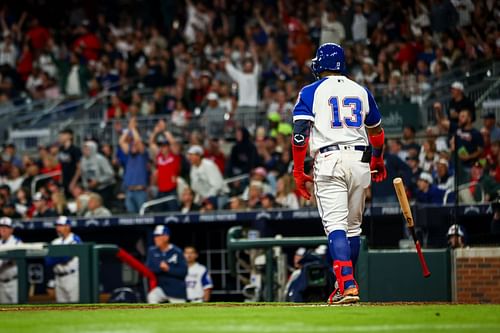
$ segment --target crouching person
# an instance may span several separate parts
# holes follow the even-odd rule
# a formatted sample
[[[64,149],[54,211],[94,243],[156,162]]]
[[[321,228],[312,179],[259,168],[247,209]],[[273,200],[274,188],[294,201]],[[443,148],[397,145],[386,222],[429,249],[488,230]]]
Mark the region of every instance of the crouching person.
[[[170,243],[170,231],[168,227],[163,225],[157,225],[154,231],[154,240],[155,246],[151,247],[148,251],[146,262],[147,267],[157,276],[158,286],[149,292],[147,298],[148,302],[153,304],[165,302],[176,303],[182,303],[186,302],[186,288],[185,279],[188,271],[186,262],[184,258],[182,250]]]

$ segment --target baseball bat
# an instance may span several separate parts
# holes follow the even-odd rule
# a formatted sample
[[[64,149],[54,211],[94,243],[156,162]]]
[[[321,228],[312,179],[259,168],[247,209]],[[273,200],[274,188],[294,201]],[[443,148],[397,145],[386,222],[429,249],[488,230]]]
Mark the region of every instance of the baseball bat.
[[[421,246],[416,236],[414,225],[414,222],[412,214],[402,179],[398,177],[393,180],[393,184],[402,210],[403,215],[407,223],[407,226],[410,232],[414,242],[422,269],[424,278],[428,278],[431,274],[428,268],[424,257],[421,248]]]

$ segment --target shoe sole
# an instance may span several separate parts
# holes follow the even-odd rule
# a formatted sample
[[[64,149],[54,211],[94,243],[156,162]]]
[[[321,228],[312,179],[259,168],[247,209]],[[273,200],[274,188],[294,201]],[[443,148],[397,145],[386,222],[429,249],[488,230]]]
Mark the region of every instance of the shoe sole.
[[[345,296],[340,300],[336,302],[332,302],[328,304],[330,305],[338,305],[353,304],[359,302],[360,300],[359,296],[352,295],[348,295],[346,296]]]

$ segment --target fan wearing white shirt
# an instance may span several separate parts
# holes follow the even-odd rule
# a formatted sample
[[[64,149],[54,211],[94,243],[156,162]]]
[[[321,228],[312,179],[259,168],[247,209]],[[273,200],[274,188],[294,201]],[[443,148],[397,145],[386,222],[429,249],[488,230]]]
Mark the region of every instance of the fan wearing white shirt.
[[[188,265],[188,273],[185,280],[186,282],[187,299],[191,302],[206,302],[210,301],[211,294],[213,287],[213,283],[207,268],[203,265],[197,262],[198,257],[198,253],[195,247],[189,246],[184,248],[184,256]]]

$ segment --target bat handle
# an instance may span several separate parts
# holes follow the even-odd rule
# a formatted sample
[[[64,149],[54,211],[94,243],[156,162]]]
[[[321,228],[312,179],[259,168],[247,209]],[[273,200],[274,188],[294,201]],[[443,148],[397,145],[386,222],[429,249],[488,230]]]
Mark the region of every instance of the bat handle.
[[[431,274],[426,263],[425,259],[424,259],[420,244],[420,243],[418,240],[415,244],[416,246],[417,252],[421,265],[423,273],[424,278],[428,278]]]

